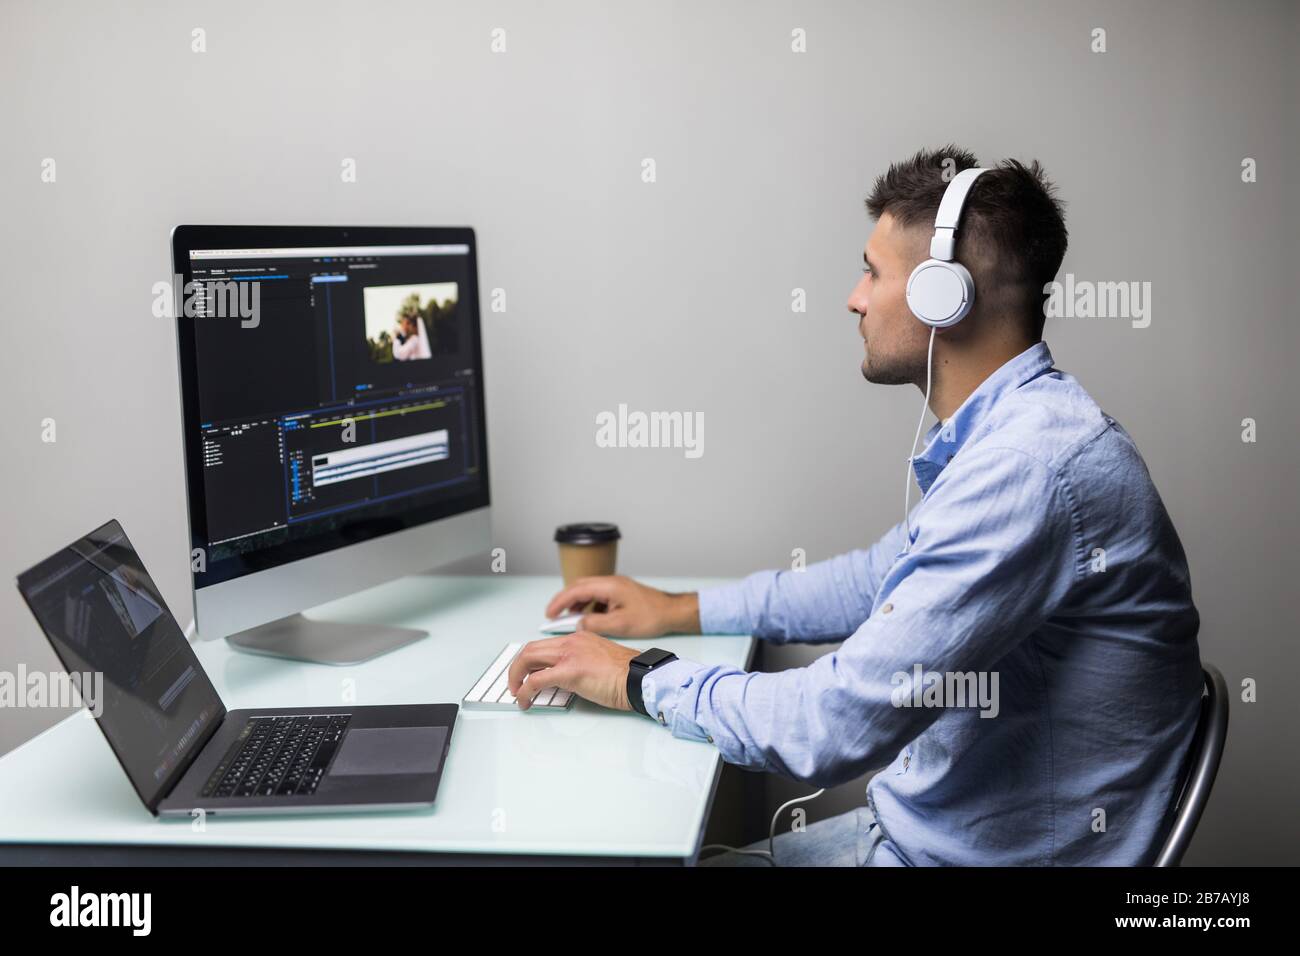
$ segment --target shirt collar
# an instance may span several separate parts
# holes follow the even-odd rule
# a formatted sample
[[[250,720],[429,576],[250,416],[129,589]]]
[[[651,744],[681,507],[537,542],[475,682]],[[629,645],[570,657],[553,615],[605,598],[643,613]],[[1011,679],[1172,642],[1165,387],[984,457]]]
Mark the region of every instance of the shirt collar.
[[[926,447],[911,460],[914,473],[924,495],[938,476],[1002,398],[1051,369],[1054,361],[1046,343],[1040,341],[1004,364],[978,386],[949,419],[935,424],[926,435]]]

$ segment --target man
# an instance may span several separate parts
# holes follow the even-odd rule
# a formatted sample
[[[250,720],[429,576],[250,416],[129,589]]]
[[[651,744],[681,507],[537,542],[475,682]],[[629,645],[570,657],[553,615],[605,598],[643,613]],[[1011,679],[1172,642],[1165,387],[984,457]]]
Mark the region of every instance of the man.
[[[1070,376],[1057,370],[1042,337],[1045,291],[1062,263],[1068,238],[1059,203],[1040,166],[1006,161],[978,177],[968,197],[955,251],[977,289],[971,314],[934,336],[931,409],[939,419],[910,465],[924,497],[907,518],[871,546],[797,571],[760,572],[739,583],[694,594],[666,594],[620,577],[581,580],[554,597],[548,614],[603,601],[606,611],[586,614],[579,634],[529,643],[510,668],[511,690],[526,708],[530,690],[555,684],[608,707],[630,709],[629,699],[677,736],[709,742],[730,762],[829,787],[888,764],[868,785],[866,807],[778,838],[775,863],[1148,865],[1159,849],[1197,717],[1201,684],[1195,611],[1183,549],[1132,439]],[[925,385],[931,332],[909,309],[905,288],[913,268],[927,257],[937,209],[953,172],[978,165],[971,153],[951,146],[895,164],[877,180],[866,207],[877,225],[865,249],[866,272],[847,302],[866,344],[862,372],[871,383]],[[758,674],[671,658],[648,671],[631,650],[594,634],[642,638],[668,633],[750,633],[770,641],[844,642],[806,668]]]

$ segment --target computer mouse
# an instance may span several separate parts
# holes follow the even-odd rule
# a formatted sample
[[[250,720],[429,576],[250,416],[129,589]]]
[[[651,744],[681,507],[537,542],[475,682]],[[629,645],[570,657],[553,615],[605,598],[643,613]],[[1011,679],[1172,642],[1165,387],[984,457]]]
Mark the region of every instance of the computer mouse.
[[[571,633],[580,629],[583,613],[573,613],[543,622],[539,629],[543,633],[554,634]]]

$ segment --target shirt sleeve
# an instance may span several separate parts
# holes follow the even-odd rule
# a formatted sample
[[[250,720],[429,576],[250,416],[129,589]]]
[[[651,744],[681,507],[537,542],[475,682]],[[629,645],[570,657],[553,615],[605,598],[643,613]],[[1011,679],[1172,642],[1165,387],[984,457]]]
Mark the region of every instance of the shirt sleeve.
[[[871,615],[841,647],[808,666],[775,673],[746,673],[735,668],[674,661],[643,678],[643,698],[650,715],[658,717],[676,736],[713,742],[728,762],[754,769],[769,770],[817,785],[834,785],[885,765],[942,713],[942,708],[902,706],[912,698],[917,673],[962,674],[989,672],[1060,605],[1084,565],[1067,488],[1053,470],[1018,451],[984,450],[942,473],[913,517],[914,546],[891,567],[882,584],[882,600]]]
[[[742,633],[779,643],[800,641],[813,643],[843,640],[867,619],[883,578],[900,553],[906,537],[902,522],[866,550],[857,550],[814,564],[802,570],[760,571],[735,584],[700,590],[699,599],[700,628],[704,634]]]

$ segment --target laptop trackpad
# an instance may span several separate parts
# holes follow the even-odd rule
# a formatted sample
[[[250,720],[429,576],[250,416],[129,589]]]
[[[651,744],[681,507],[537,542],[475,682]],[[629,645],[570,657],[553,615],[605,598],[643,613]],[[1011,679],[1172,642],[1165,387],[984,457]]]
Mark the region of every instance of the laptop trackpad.
[[[353,729],[346,734],[339,753],[329,770],[331,776],[402,774],[434,774],[439,770],[447,727],[418,727],[375,728]]]

